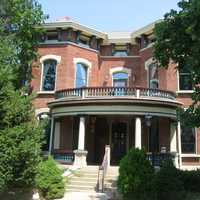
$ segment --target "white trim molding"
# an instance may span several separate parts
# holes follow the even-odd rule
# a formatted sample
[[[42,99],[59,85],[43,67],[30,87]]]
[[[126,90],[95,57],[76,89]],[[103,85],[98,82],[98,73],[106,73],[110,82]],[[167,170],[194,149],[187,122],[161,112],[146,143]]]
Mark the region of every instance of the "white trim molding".
[[[40,108],[35,110],[35,115],[37,116],[42,113],[49,113],[50,111],[50,109],[48,108]]]
[[[44,61],[50,59],[56,60],[58,65],[61,61],[61,56],[53,55],[54,54],[50,54],[48,55],[43,56],[40,58],[40,62],[42,65]]]
[[[82,58],[74,58],[73,61],[75,65],[76,68],[76,64],[80,63],[84,64],[88,67],[91,68],[92,67],[92,63],[86,59]]]
[[[118,72],[122,72],[127,73],[130,78],[131,74],[131,69],[129,69],[125,67],[113,67],[115,68],[111,68],[110,71],[110,75],[111,75]]]
[[[145,61],[145,70],[148,70],[150,64],[155,63],[155,61],[152,57],[150,58],[149,59]]]

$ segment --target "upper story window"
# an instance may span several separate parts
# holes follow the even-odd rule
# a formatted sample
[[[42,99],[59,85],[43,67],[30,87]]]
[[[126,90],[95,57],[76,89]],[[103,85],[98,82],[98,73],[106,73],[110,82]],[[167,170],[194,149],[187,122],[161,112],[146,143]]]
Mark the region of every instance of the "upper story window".
[[[54,39],[54,41],[57,40],[58,40],[58,33],[56,32],[48,32],[47,35],[47,40],[53,41]]]
[[[55,89],[55,83],[56,73],[56,69],[57,61],[52,59],[48,59],[44,61],[43,62],[43,68],[42,85],[42,91],[54,91]]]
[[[179,90],[192,90],[192,87],[191,74],[187,68],[182,68],[184,69],[179,70]]]
[[[194,128],[190,128],[182,126],[181,129],[181,141],[182,153],[187,153],[192,154],[196,153],[196,133]]]
[[[87,74],[88,68],[85,64],[79,63],[77,63],[76,66],[76,88],[86,87],[87,85],[87,78],[88,80]]]
[[[116,87],[127,87],[128,83],[128,74],[125,72],[115,72],[117,73],[113,73],[113,86]]]
[[[148,85],[149,83],[149,88],[155,89],[159,87],[158,72],[158,68],[156,64],[157,63],[151,63],[148,67],[148,79],[149,81]]]
[[[120,57],[124,57],[128,56],[127,50],[115,50],[113,54],[113,56]]]

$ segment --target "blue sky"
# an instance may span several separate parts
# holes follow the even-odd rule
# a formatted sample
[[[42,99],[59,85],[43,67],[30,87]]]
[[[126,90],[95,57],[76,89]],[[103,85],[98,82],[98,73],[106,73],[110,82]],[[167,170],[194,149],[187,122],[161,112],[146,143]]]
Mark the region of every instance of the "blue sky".
[[[177,3],[181,0],[38,0],[42,5],[45,14],[49,14],[51,21],[66,16],[68,16],[84,25],[90,26],[102,31],[132,31],[142,27],[158,19],[161,19],[165,13],[172,9],[178,9]]]

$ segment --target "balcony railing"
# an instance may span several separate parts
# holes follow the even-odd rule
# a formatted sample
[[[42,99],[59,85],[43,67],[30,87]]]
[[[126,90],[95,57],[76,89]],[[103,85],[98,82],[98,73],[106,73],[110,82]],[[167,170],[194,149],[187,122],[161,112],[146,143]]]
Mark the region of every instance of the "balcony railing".
[[[55,96],[56,99],[65,98],[78,98],[82,99],[89,98],[113,98],[113,97],[117,98],[125,97],[142,98],[146,98],[151,97],[156,98],[160,98],[168,100],[175,100],[176,96],[174,92],[156,89],[144,88],[124,87],[87,87],[85,88],[75,88],[62,90],[56,91]]]

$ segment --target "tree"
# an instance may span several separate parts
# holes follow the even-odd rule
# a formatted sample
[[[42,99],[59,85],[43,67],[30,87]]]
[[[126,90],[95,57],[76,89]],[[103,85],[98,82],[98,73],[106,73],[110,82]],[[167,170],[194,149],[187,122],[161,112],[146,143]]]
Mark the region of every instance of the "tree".
[[[170,61],[177,63],[177,69],[180,71],[186,69],[191,75],[191,81],[194,91],[191,97],[192,99],[192,103],[186,111],[182,110],[178,110],[183,123],[188,126],[193,127],[200,127],[200,108],[199,104],[200,96],[200,86],[199,88],[200,80],[200,17],[200,0],[183,0],[178,3],[179,8],[178,11],[172,10],[164,16],[164,20],[155,26],[155,36],[156,38],[154,54],[155,59],[157,60],[160,66],[168,68]]]
[[[40,25],[43,21],[44,17],[39,4],[33,0],[8,0],[4,1],[1,1],[0,6],[1,15],[0,20],[0,192],[1,192],[10,187],[24,187],[33,185],[38,166],[40,159],[43,131],[42,127],[36,120],[32,103],[34,96],[32,95],[28,95],[24,86],[24,83],[29,82],[31,78],[31,64],[37,57],[36,47],[38,43],[38,39],[42,33],[40,29],[35,25]]]

